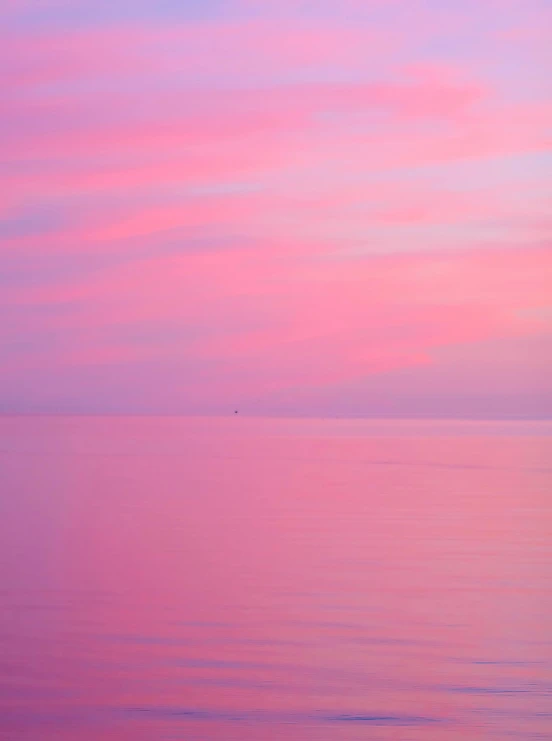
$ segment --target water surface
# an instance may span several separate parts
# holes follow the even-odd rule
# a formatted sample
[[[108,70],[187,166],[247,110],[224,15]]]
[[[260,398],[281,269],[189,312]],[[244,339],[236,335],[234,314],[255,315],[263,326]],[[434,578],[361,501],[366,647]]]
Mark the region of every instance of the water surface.
[[[10,741],[431,741],[543,740],[552,738],[552,440],[550,423],[510,423],[158,418],[1,418],[0,426],[0,739]]]

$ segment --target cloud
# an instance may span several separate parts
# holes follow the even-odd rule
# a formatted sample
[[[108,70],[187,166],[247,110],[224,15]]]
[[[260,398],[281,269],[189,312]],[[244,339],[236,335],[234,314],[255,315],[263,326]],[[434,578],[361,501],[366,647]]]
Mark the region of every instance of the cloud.
[[[542,321],[518,310],[546,306],[549,301],[550,252],[545,249],[529,249],[380,256],[331,264],[283,259],[261,250],[169,256],[125,264],[95,278],[56,287],[26,289],[27,298],[16,317],[16,337],[31,337],[26,351],[10,362],[15,374],[49,366],[66,373],[80,367],[150,365],[154,386],[161,383],[167,368],[180,368],[185,385],[196,384],[196,398],[220,399],[227,390],[226,377],[241,398],[265,396],[280,390],[358,381],[397,368],[431,364],[432,354],[439,348],[542,331]],[[202,382],[187,377],[187,362],[206,371]],[[32,352],[32,338],[56,338],[47,347],[42,341]],[[67,306],[71,311],[49,311],[54,306]],[[175,404],[182,397],[175,386]]]
[[[545,355],[515,360],[515,348],[546,347],[532,338],[545,334],[551,271],[545,149],[549,146],[551,109],[541,81],[539,29],[547,15],[538,1],[497,3],[379,2],[258,3],[254,2],[162,3],[46,2],[38,5],[21,1],[3,5],[4,37],[0,57],[5,94],[1,102],[0,293],[3,395],[0,401],[75,408],[80,397],[96,408],[136,409],[148,399],[148,408],[214,408],[230,396],[265,405],[338,398],[352,403],[380,384],[408,404],[410,379],[416,378],[417,399],[458,398],[468,386],[473,399],[488,391],[497,366],[488,353],[501,346],[510,371],[504,371],[502,403],[509,388],[522,406]]]

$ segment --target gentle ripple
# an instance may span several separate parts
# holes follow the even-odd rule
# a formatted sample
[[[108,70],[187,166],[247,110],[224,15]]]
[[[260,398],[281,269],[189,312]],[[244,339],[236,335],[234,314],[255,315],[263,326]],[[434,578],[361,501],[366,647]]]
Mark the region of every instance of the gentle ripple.
[[[0,423],[0,737],[7,741],[504,741],[534,741],[552,738],[552,485],[552,426],[548,423],[489,423],[410,421],[135,418],[4,418]]]

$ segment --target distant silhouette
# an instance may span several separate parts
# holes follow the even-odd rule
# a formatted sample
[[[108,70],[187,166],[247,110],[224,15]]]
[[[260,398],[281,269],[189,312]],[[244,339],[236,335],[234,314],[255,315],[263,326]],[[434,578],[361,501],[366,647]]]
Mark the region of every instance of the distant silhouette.
[[[234,414],[238,414],[238,411],[236,410],[235,409]]]

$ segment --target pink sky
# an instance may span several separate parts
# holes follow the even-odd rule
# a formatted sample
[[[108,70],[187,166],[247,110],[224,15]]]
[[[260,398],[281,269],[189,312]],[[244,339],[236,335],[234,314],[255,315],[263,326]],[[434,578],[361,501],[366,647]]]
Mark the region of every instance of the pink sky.
[[[385,0],[262,0],[138,0],[132,3],[101,0],[6,0],[0,8],[1,151],[0,186],[0,412],[217,413],[355,415],[548,416],[552,414],[552,263],[550,247],[550,55],[552,12],[546,0]]]

